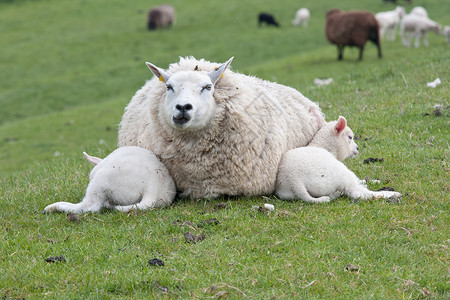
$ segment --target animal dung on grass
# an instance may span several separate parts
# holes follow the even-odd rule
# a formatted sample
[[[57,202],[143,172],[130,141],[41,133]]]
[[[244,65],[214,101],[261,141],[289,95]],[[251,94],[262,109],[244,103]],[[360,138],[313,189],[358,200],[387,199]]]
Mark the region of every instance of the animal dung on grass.
[[[339,9],[331,9],[326,14],[325,32],[327,40],[332,44],[336,44],[338,51],[338,60],[343,60],[343,51],[345,46],[353,46],[359,48],[359,60],[362,60],[363,56],[364,46],[368,40],[372,41],[377,47],[378,53],[378,58],[382,57],[379,32],[379,25],[373,13],[368,11],[352,11],[344,12]]]
[[[206,238],[206,235],[202,233],[203,234],[197,235],[195,235],[190,232],[185,232],[184,235],[186,242],[191,243],[196,243],[202,241]]]
[[[164,266],[164,262],[161,260],[157,258],[154,258],[148,261],[148,262],[150,266]]]
[[[378,162],[382,162],[385,160],[382,158],[374,158],[370,157],[366,159],[362,162],[365,164],[368,164]]]
[[[54,257],[50,257],[45,259],[45,261],[51,263],[62,262],[66,262],[65,258],[62,256],[56,256]]]

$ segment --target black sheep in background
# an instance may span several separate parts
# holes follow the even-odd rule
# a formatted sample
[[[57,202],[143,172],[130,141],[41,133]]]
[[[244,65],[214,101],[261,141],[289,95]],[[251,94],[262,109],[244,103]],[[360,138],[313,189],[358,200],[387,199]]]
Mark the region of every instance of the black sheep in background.
[[[278,27],[279,27],[279,24],[275,19],[273,15],[266,13],[260,13],[258,17],[258,25],[260,26],[263,24],[261,23],[265,23],[269,26],[272,25]]]

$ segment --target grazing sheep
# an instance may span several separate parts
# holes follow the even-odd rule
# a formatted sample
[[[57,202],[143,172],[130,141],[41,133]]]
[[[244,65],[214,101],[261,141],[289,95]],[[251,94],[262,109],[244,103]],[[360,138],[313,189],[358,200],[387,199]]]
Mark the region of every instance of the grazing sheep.
[[[428,18],[428,14],[425,8],[420,6],[416,6],[410,11],[410,15],[414,15],[423,17]]]
[[[136,94],[128,105],[121,121],[118,136],[119,146],[135,145],[146,148],[155,153],[169,170],[181,195],[196,198],[223,195],[268,195],[274,192],[278,165],[282,155],[288,150],[307,145],[318,130],[318,125],[315,117],[308,112],[312,107],[320,112],[319,107],[296,90],[286,86],[233,72],[227,69],[232,59],[221,65],[191,58],[181,58],[178,63],[171,64],[168,71],[146,63],[156,77],[147,82]]]
[[[91,156],[84,152],[84,157],[95,166],[90,173],[90,182],[87,188],[85,196],[81,203],[76,204],[65,202],[59,202],[49,205],[44,209],[44,213],[54,212],[58,211],[62,212],[81,213],[90,211],[95,212],[99,211],[102,207],[113,208],[125,212],[135,208],[143,210],[148,208],[169,206],[172,202],[176,193],[175,185],[167,169],[151,151],[138,147],[131,146],[118,148],[114,151],[103,160],[99,158]]]
[[[430,19],[426,17],[421,16],[414,14],[408,14],[402,19],[400,27],[400,33],[402,38],[402,42],[404,46],[410,47],[413,37],[415,37],[415,47],[420,47],[420,39],[423,38],[423,44],[428,47],[427,34],[428,31],[435,31],[438,35],[441,30],[441,25]]]
[[[293,26],[297,26],[301,23],[303,27],[306,27],[310,18],[310,11],[306,8],[302,8],[296,11],[295,18],[292,22]]]
[[[369,40],[373,42],[377,46],[378,52],[378,58],[382,57],[379,34],[379,26],[374,14],[368,11],[355,11],[343,12],[338,9],[332,9],[327,12],[325,30],[327,40],[332,44],[337,45],[338,51],[338,60],[343,60],[343,51],[345,46],[355,46],[359,48],[359,60],[362,60],[364,47],[365,43]]]
[[[397,28],[401,19],[405,14],[405,10],[402,6],[397,6],[395,10],[383,12],[376,13],[375,16],[379,24],[380,28],[380,39],[384,39],[383,38],[386,33],[386,40],[393,41],[395,40]]]
[[[345,194],[352,198],[362,198],[360,199],[398,197],[402,195],[396,192],[382,191],[377,192],[368,190],[363,184],[363,182],[340,161],[346,158],[354,157],[358,153],[356,144],[353,139],[353,133],[350,128],[346,126],[346,121],[344,117],[339,117],[338,121],[331,122],[324,124],[308,146],[291,150],[285,153],[280,164],[279,169],[275,194],[282,199],[300,199],[307,202],[316,203],[328,202],[333,199]]]
[[[258,25],[260,26],[263,24],[261,23],[265,23],[269,26],[272,25],[278,27],[279,27],[279,24],[275,19],[273,15],[266,13],[260,13],[258,16]]]
[[[166,4],[164,4],[157,7],[151,8],[148,13],[147,24],[149,30],[154,30],[159,28],[168,27],[175,23],[175,10],[173,6]]]

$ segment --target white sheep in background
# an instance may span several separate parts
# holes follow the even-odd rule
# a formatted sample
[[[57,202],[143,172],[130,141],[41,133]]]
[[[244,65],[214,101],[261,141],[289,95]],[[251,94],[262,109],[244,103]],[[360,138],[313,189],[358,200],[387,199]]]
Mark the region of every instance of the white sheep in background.
[[[380,26],[380,36],[381,40],[386,34],[386,40],[393,41],[395,40],[397,28],[401,19],[405,14],[405,10],[402,6],[397,6],[395,10],[389,11],[376,13],[375,16]]]
[[[109,208],[114,208],[121,211],[126,212],[132,209],[138,209],[143,210],[149,208],[165,207],[171,204],[176,194],[176,190],[175,185],[167,169],[151,151],[138,147],[130,146],[118,148],[104,159],[91,156],[84,152],[84,157],[95,166],[90,173],[90,182],[87,188],[85,196],[81,203],[76,204],[65,202],[59,202],[49,205],[44,209],[44,213],[57,212],[62,212],[81,213],[90,211],[95,213],[104,207]]]
[[[426,17],[421,16],[414,14],[408,14],[402,19],[400,27],[400,31],[403,45],[408,47],[411,46],[411,42],[414,36],[415,38],[415,47],[420,47],[420,40],[422,37],[424,46],[428,46],[427,35],[427,31],[435,31],[438,35],[441,29],[441,25],[434,21]]]
[[[310,17],[310,11],[306,8],[302,8],[296,11],[295,18],[292,22],[293,26],[297,26],[301,23],[303,27],[306,27],[309,21]]]
[[[325,123],[307,147],[303,147],[291,150],[285,153],[280,164],[275,194],[282,199],[300,199],[307,202],[316,203],[328,202],[344,194],[352,198],[361,198],[359,199],[399,197],[401,193],[386,191],[370,191],[363,185],[363,181],[359,180],[356,175],[347,168],[340,160],[353,157],[358,153],[353,134],[350,128],[346,126],[346,121],[344,117],[339,117],[338,121]]]
[[[315,117],[308,112],[312,107],[320,112],[319,107],[296,90],[286,86],[237,73],[227,69],[232,59],[223,64],[212,63],[204,60],[197,60],[192,58],[180,58],[179,62],[170,65],[168,70],[161,69],[152,64],[146,63],[155,76],[138,91],[126,108],[120,125],[118,138],[120,147],[134,145],[147,148],[157,155],[170,172],[182,197],[187,196],[192,198],[213,197],[220,195],[267,195],[274,192],[278,165],[283,154],[288,150],[307,145],[318,130],[318,125]]]
[[[428,14],[425,8],[420,6],[416,6],[411,10],[409,14],[423,17],[428,18]]]

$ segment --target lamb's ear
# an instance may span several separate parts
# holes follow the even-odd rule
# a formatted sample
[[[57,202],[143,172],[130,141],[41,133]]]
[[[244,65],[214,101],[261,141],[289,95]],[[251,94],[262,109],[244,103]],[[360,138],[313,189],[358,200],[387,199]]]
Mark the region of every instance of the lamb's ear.
[[[101,162],[103,160],[100,158],[88,155],[86,152],[83,152],[84,157],[85,155],[86,160],[87,160],[95,166]]]
[[[208,73],[208,75],[210,78],[212,83],[215,84],[219,78],[221,78],[224,71],[228,68],[232,61],[234,57],[231,57],[229,60],[218,67],[217,67],[212,71]]]
[[[326,123],[326,122],[323,117],[319,112],[316,107],[312,106],[311,106],[309,110],[309,111],[316,119],[318,126],[319,131]]]
[[[155,76],[161,81],[166,82],[172,75],[172,73],[163,69],[159,68],[156,66],[148,62],[146,62],[147,67],[148,67]]]
[[[334,128],[334,131],[336,135],[338,135],[342,133],[346,126],[347,122],[345,118],[341,116],[339,116],[339,118]]]

